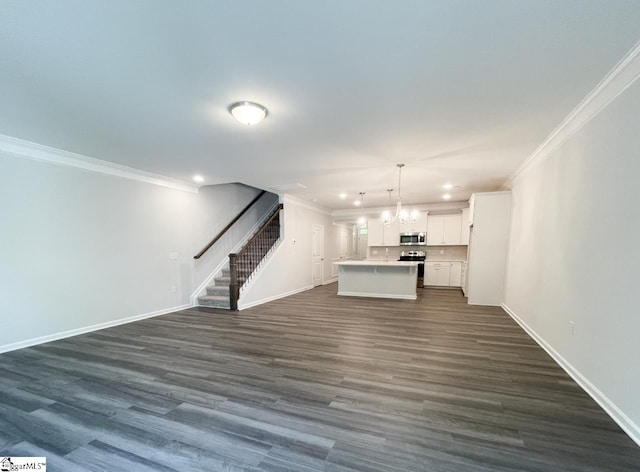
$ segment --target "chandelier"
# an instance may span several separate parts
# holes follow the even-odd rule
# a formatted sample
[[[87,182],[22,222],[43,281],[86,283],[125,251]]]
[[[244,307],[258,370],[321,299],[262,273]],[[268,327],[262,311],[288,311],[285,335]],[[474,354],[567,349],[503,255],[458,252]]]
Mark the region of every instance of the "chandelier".
[[[389,225],[393,223],[397,220],[403,224],[409,221],[414,222],[417,220],[419,214],[417,210],[411,210],[411,212],[402,209],[401,196],[401,175],[404,164],[397,164],[398,170],[398,196],[396,204],[395,214],[392,217],[391,211],[387,210],[382,213],[382,220],[385,225]],[[387,189],[389,196],[389,202],[391,207],[391,194],[394,189]]]

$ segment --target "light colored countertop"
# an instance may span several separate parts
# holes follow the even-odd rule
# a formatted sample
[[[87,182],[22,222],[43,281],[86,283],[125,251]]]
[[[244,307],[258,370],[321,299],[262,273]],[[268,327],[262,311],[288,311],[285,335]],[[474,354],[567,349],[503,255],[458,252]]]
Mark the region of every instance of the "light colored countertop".
[[[409,267],[416,266],[420,263],[413,261],[398,261],[392,260],[388,261],[382,260],[363,260],[361,261],[347,261],[335,263],[336,265],[345,266],[384,266],[405,267]]]
[[[442,259],[434,258],[429,258],[424,262],[459,262],[466,263],[467,261],[466,259],[462,259],[446,258]]]

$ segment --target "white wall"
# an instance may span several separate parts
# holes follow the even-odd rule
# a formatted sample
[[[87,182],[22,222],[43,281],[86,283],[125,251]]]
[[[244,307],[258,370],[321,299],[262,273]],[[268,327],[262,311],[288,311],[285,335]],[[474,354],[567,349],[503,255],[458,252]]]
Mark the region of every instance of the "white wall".
[[[640,307],[638,286],[640,270],[640,205],[638,184],[640,175],[640,82],[636,82],[547,158],[524,171],[513,183],[512,220],[505,291],[505,306],[525,324],[582,382],[640,444],[640,341]],[[575,334],[571,334],[569,321],[575,322]]]
[[[312,249],[311,244],[312,226],[316,224],[324,226],[324,270],[323,283],[331,282],[331,259],[339,257],[338,232],[340,227],[333,224],[329,213],[305,203],[295,198],[285,195],[283,200],[284,236],[282,242],[269,259],[243,291],[240,295],[239,308],[242,309],[305,290],[313,288],[312,271]]]
[[[256,189],[236,184],[203,188],[196,194],[117,177],[0,154],[0,325],[3,332],[0,351],[27,345],[34,341],[54,338],[61,333],[188,305],[191,293],[228,252],[224,246],[233,247],[235,235],[228,235],[216,249],[196,263],[192,257],[258,193]],[[257,210],[243,218],[240,232],[252,226],[259,216]],[[178,260],[169,260],[168,253],[178,253]]]

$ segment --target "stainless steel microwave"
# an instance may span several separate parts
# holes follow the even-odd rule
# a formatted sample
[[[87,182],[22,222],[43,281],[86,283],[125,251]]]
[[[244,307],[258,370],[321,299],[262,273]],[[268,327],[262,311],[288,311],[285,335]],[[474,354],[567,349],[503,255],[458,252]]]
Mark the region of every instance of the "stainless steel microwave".
[[[413,246],[426,245],[426,233],[422,232],[410,232],[406,233],[400,233],[400,246]]]

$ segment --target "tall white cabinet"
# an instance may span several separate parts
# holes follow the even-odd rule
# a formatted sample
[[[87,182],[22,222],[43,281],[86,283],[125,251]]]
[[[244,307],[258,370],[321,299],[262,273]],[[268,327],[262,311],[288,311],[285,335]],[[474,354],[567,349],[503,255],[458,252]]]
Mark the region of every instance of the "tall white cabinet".
[[[470,231],[470,237],[468,255],[468,262],[465,280],[469,304],[480,305],[500,306],[503,300],[503,295],[511,205],[511,192],[473,193],[470,202],[469,220],[472,224]]]

